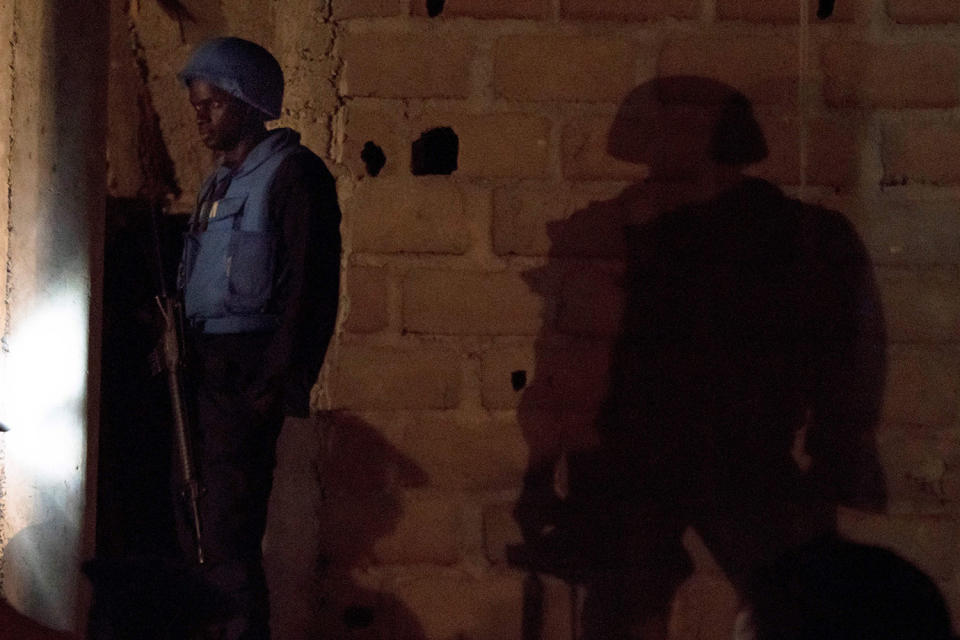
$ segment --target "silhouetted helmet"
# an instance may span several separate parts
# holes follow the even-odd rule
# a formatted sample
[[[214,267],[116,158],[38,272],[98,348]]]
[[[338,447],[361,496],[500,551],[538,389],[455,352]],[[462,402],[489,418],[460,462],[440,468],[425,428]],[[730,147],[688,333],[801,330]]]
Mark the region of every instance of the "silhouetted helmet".
[[[660,164],[673,169],[698,163],[708,159],[722,165],[735,166],[749,165],[763,160],[768,154],[765,138],[747,97],[732,87],[716,80],[694,76],[665,76],[648,81],[631,91],[621,104],[608,136],[608,153],[617,159],[633,163]]]
[[[266,49],[255,43],[235,37],[208,39],[196,49],[187,63],[178,75],[178,79],[187,86],[195,79],[202,79],[261,111],[264,120],[272,120],[280,117],[284,85],[283,72],[278,62]]]

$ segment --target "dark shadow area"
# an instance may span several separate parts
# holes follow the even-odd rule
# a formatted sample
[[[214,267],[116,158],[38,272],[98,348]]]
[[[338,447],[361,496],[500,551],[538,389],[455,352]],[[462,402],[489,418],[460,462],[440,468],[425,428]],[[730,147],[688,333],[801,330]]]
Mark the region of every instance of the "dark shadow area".
[[[430,17],[434,17],[438,16],[442,13],[445,4],[445,0],[426,0],[426,5],[428,14]]]
[[[754,640],[815,640],[830,638],[838,640],[922,638],[926,640],[950,640],[954,638],[950,616],[942,595],[930,578],[902,558],[885,549],[828,538],[791,550],[755,575],[745,595],[751,609],[748,626],[752,631]]]
[[[510,553],[514,563],[585,585],[583,639],[666,638],[671,599],[693,568],[680,538],[692,526],[741,595],[757,572],[791,548],[836,535],[836,505],[879,511],[885,504],[885,484],[874,443],[885,374],[885,337],[880,304],[869,259],[854,229],[842,214],[788,198],[777,186],[745,175],[742,170],[767,156],[766,142],[746,97],[725,84],[699,77],[666,77],[640,85],[623,102],[608,134],[608,153],[616,159],[649,167],[649,178],[548,226],[551,248],[547,266],[525,274],[552,311],[536,344],[536,378],[526,386],[518,412],[531,453],[524,489],[514,512],[526,544]],[[568,319],[578,307],[612,320],[606,331],[594,336]],[[576,285],[596,266],[622,275],[615,287]],[[583,344],[608,355],[603,366],[584,367]],[[570,390],[607,389],[579,401]],[[556,491],[558,468],[564,468],[566,488]]]
[[[818,4],[817,17],[822,20],[829,18],[832,15],[835,3],[835,0],[819,0]]]
[[[169,398],[164,376],[156,374],[151,365],[151,354],[159,343],[161,333],[156,300],[160,284],[150,204],[137,198],[108,200],[104,274],[104,312],[96,558],[84,567],[95,588],[88,636],[97,640],[119,638],[184,638],[204,598],[179,560],[171,479],[172,448]],[[166,283],[172,283],[179,258],[180,237],[186,221],[183,216],[163,216],[160,232]]]
[[[98,555],[130,555],[174,553],[176,549],[169,485],[171,441],[169,423],[169,400],[165,378],[152,369],[151,356],[161,337],[156,299],[160,286],[150,209],[142,200],[113,200],[109,201],[105,262],[102,412],[98,533]],[[162,242],[167,283],[172,283],[178,259],[179,237],[186,221],[176,216],[165,216]]]
[[[367,173],[372,177],[377,177],[386,164],[387,160],[386,156],[381,147],[371,141],[367,141],[364,145],[361,154],[361,160],[364,162]]]
[[[458,167],[459,139],[453,129],[448,127],[441,127],[427,130],[416,140],[412,143],[411,152],[411,171],[413,175],[451,175]]]
[[[429,479],[423,470],[384,439],[374,427],[355,415],[343,413],[323,414],[319,420],[324,423],[323,444],[324,454],[314,479],[322,489],[319,511],[315,516],[318,529],[318,539],[303,541],[307,547],[317,549],[313,580],[317,591],[305,637],[367,639],[398,638],[422,640],[425,636],[417,618],[396,598],[390,594],[360,583],[356,578],[376,563],[374,548],[377,540],[395,531],[403,511],[402,494],[405,489],[425,486]],[[283,630],[274,628],[274,636],[284,637]]]

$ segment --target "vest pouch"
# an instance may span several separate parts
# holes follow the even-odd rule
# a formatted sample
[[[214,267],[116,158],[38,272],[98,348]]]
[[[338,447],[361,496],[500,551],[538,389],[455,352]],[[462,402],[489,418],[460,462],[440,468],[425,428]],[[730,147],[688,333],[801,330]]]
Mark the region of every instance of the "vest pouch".
[[[238,226],[239,222],[236,216],[242,214],[246,196],[233,196],[223,198],[211,204],[207,222],[207,231],[226,228],[227,226],[234,227]]]
[[[232,260],[231,253],[233,246],[234,227],[243,208],[245,197],[235,198],[224,198],[211,207],[211,213],[206,231],[186,233],[183,259],[184,295],[185,314],[189,320],[205,320],[227,316],[228,278]]]
[[[227,311],[237,314],[248,314],[263,313],[272,297],[273,290],[277,240],[276,235],[271,232],[234,230],[231,254],[229,258],[228,271],[229,292],[226,301]]]

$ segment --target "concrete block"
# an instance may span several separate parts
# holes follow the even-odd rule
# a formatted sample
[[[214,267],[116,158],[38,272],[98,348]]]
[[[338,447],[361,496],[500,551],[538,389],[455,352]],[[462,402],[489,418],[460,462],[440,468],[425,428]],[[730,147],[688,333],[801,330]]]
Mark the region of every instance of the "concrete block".
[[[960,22],[960,4],[952,0],[887,0],[887,13],[894,22],[905,24],[938,24],[956,22]]]
[[[513,515],[514,503],[499,503],[487,505],[483,510],[483,531],[484,549],[487,559],[492,563],[501,565],[507,563],[507,547],[511,545],[520,545],[523,541],[521,531]]]
[[[470,39],[439,34],[423,34],[372,32],[346,33],[344,37],[343,58],[345,62],[344,95],[389,98],[466,97],[470,92],[470,77],[474,46]]]
[[[692,19],[700,15],[702,0],[651,0],[640,2],[629,0],[607,0],[603,2],[596,2],[589,0],[561,0],[561,16],[566,19],[583,20],[638,21],[646,21],[669,17],[685,19]]]
[[[888,348],[888,367],[884,407],[884,420],[892,423],[921,425],[935,427],[952,427],[957,417],[957,409],[960,398],[960,356],[954,346],[894,345]]]
[[[960,285],[958,281],[957,266],[928,268],[890,267],[878,269],[878,276],[888,337],[891,342],[918,342],[931,343],[956,341],[960,336]]]
[[[443,571],[431,570],[399,580],[393,590],[394,595],[413,615],[419,622],[419,633],[415,635],[410,630],[398,629],[398,638],[469,638],[479,640],[497,640],[522,637],[522,574],[513,572],[483,574],[475,577],[451,570]]]
[[[597,180],[601,179],[620,180],[643,180],[650,173],[647,165],[628,162],[613,157],[607,150],[613,117],[592,117],[572,120],[565,124],[562,133],[562,161],[564,178],[579,180]]]
[[[398,105],[395,109],[383,108],[378,109],[357,107],[352,104],[347,107],[344,132],[342,161],[355,177],[369,176],[367,166],[362,157],[366,144],[371,143],[380,148],[384,155],[386,161],[377,177],[383,178],[409,174],[410,161],[410,145],[406,135],[402,107]]]
[[[784,24],[797,24],[800,20],[798,5],[792,0],[766,0],[762,2],[751,2],[743,0],[717,0],[717,17],[722,20],[739,20],[755,23]],[[816,17],[818,2],[805,3],[808,9],[807,16],[810,25],[824,24],[853,21],[867,0],[848,0],[836,3],[832,15],[825,21],[821,21]]]
[[[386,17],[400,15],[406,12],[409,0],[332,0],[332,19],[337,20],[364,17]]]
[[[492,349],[484,354],[481,367],[482,390],[484,406],[493,409],[515,408],[522,402],[527,409],[585,412],[597,410],[606,396],[609,382],[612,346],[609,342],[597,341],[558,342],[552,343],[542,340],[532,348],[510,348]],[[514,390],[511,374],[516,371],[524,371],[527,383],[524,389]]]
[[[551,9],[551,4],[549,0],[445,0],[440,17],[446,18],[461,17],[469,17],[485,19],[543,19],[549,16]],[[417,16],[428,16],[427,0],[412,0],[411,13]]]
[[[584,265],[581,269],[570,272],[564,280],[562,288],[558,326],[561,332],[577,335],[615,336],[622,331],[622,318],[626,294],[622,285],[622,270],[612,270],[606,267]]]
[[[601,200],[607,193],[572,191],[545,184],[543,187],[510,187],[498,189],[494,194],[493,247],[497,255],[549,256],[557,258],[568,257],[623,257],[626,251],[624,226],[628,215],[619,199]]]
[[[960,212],[952,201],[928,201],[904,199],[886,200],[860,200],[841,203],[840,206],[854,224],[873,260],[877,264],[917,265],[950,264],[960,263]]]
[[[518,272],[495,272],[421,270],[410,273],[403,283],[403,327],[406,332],[451,335],[534,335],[541,326],[544,306],[542,298],[534,293]]]
[[[806,121],[807,149],[806,181],[810,184],[841,188],[854,186],[859,178],[858,151],[860,123],[849,118],[817,118]],[[769,152],[768,157],[757,165],[758,175],[780,185],[800,183],[800,123],[795,117],[764,110],[756,115],[766,138]]]
[[[958,105],[958,89],[956,79],[960,70],[960,58],[952,45],[938,43],[898,44],[878,44],[862,42],[832,42],[823,47],[821,63],[824,80],[824,98],[828,105],[836,107],[895,108],[948,108]]]
[[[374,333],[387,328],[389,324],[389,292],[388,275],[385,269],[357,266],[351,266],[347,273],[347,290],[350,302],[349,311],[344,326],[345,331],[352,333]]]
[[[960,504],[960,434],[955,429],[945,430],[890,425],[884,428],[878,435],[878,447],[885,472],[888,495],[888,512],[898,514],[916,514],[957,513]]]
[[[400,452],[414,461],[429,476],[429,487],[445,491],[491,491],[506,490],[519,486],[527,460],[527,448],[520,428],[515,420],[482,418],[471,420],[435,415],[415,415],[403,419],[403,436],[395,444]]]
[[[378,180],[366,180],[359,184],[352,197],[344,203],[344,217],[352,227],[353,248],[354,252],[388,253],[428,253],[461,255],[467,251],[471,243],[469,225],[464,213],[463,193],[457,185],[444,179],[403,177]]]
[[[536,178],[548,175],[550,156],[549,143],[552,124],[548,119],[537,115],[517,113],[480,113],[428,112],[411,124],[411,129],[415,135],[437,127],[451,127],[459,138],[459,165],[457,175],[486,178]]]
[[[940,185],[952,185],[960,183],[960,127],[951,124],[921,125],[902,124],[885,127],[881,149],[884,172],[882,180],[885,185],[898,185],[914,183]]]
[[[745,94],[755,104],[795,105],[796,101],[797,56],[795,39],[771,37],[745,37],[739,34],[728,38],[694,38],[669,40],[661,53],[659,64],[660,76],[679,75],[692,75],[715,79],[728,84]]]
[[[342,345],[331,374],[331,392],[334,408],[358,409],[453,408],[459,405],[462,374],[459,354],[451,350],[434,347],[411,349],[350,345]]]
[[[501,37],[496,43],[494,51],[494,87],[498,96],[512,100],[594,102],[619,102],[634,86],[637,47],[622,37],[588,37],[547,35],[537,36],[527,35]]]
[[[459,533],[461,529],[461,509],[455,497],[431,492],[410,491],[403,494],[400,514],[394,530],[379,538],[373,543],[373,554],[377,563],[385,565],[408,564],[420,564],[451,565],[460,560]]]

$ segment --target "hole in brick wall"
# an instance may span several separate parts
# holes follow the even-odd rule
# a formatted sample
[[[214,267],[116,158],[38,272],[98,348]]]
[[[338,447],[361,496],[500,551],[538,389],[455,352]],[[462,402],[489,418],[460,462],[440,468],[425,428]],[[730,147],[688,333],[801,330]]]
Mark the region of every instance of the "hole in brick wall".
[[[527,385],[527,372],[524,370],[516,370],[511,373],[511,384],[514,390],[519,392],[521,390]]]
[[[427,13],[431,17],[436,17],[442,12],[444,8],[445,0],[426,0]]]
[[[381,147],[371,141],[367,141],[364,145],[360,155],[361,159],[364,163],[368,174],[373,177],[377,176],[386,164],[386,157]]]
[[[411,152],[411,170],[414,175],[448,175],[457,169],[458,165],[459,138],[450,127],[441,127],[425,131],[418,140],[413,142]]]

